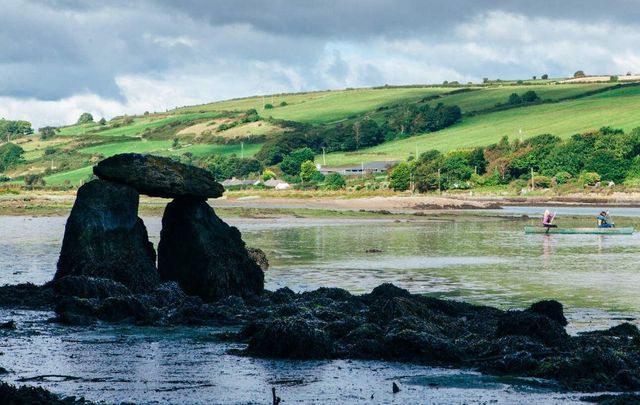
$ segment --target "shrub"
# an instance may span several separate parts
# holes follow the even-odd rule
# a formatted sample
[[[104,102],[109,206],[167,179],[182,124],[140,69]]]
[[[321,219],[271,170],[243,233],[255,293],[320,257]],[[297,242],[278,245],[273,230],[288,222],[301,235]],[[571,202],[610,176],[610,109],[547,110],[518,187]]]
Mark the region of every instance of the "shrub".
[[[267,181],[271,179],[275,179],[276,178],[276,174],[273,171],[266,169],[263,172],[261,177],[263,181]]]
[[[585,71],[579,70],[575,72],[573,76],[575,78],[581,78],[586,76],[584,72]]]
[[[300,169],[300,176],[303,182],[308,182],[312,180],[317,177],[315,173],[319,173],[314,162],[311,160],[306,160],[301,164]]]
[[[264,109],[272,109],[275,107],[272,104],[268,103],[264,105]]]
[[[282,107],[284,107],[288,105],[289,104],[285,101],[282,101],[279,105]]]
[[[592,172],[584,172],[580,175],[579,180],[580,184],[584,185],[585,186],[593,186],[597,183],[601,181],[601,177],[598,173]]]
[[[543,74],[541,77],[542,80],[548,80],[548,74]]]
[[[328,189],[335,190],[344,189],[346,186],[346,181],[344,177],[340,174],[336,172],[333,172],[328,175],[325,180],[325,184]]]
[[[409,164],[405,163],[399,163],[392,171],[390,177],[390,186],[393,190],[398,191],[404,191],[409,189],[411,177],[411,170]]]
[[[571,180],[573,176],[568,172],[564,171],[560,171],[562,172],[558,172],[555,176],[556,183],[559,185],[565,184]]]
[[[24,177],[24,181],[25,185],[32,189],[36,187],[42,187],[46,185],[46,183],[44,179],[42,174],[29,174]]]
[[[550,178],[546,176],[534,176],[533,179],[533,183],[536,188],[550,188],[552,184],[551,178]]]

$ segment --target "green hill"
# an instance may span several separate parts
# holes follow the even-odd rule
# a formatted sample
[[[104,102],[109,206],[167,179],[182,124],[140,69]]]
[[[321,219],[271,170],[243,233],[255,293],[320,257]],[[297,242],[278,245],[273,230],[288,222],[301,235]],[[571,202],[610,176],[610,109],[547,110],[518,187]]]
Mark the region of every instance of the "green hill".
[[[90,177],[92,165],[101,158],[124,152],[152,153],[189,160],[210,159],[214,156],[253,157],[272,139],[286,139],[288,133],[319,129],[329,138],[337,130],[351,127],[355,123],[369,118],[382,125],[400,111],[409,107],[429,106],[433,108],[440,103],[461,108],[462,119],[454,125],[444,129],[381,143],[377,146],[344,152],[327,153],[326,158],[328,165],[347,165],[380,160],[405,160],[411,155],[431,149],[447,150],[487,145],[496,142],[506,135],[512,139],[550,133],[565,138],[576,133],[607,126],[628,130],[640,126],[640,85],[612,83],[562,84],[552,81],[520,82],[494,82],[484,85],[414,86],[340,90],[253,97],[180,108],[166,112],[117,117],[102,124],[95,122],[60,127],[52,138],[41,140],[37,134],[12,140],[24,149],[23,162],[5,171],[4,177],[19,179],[28,174],[44,173],[46,184],[76,186]],[[512,93],[520,95],[533,90],[539,98],[536,102],[515,105],[506,104]]]

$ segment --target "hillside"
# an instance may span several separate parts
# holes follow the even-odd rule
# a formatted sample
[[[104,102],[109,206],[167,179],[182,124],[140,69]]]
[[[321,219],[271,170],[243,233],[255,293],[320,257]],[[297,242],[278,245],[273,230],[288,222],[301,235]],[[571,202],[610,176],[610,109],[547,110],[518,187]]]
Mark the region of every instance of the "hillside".
[[[54,136],[42,140],[37,133],[12,140],[25,150],[22,162],[9,168],[4,175],[14,182],[20,182],[27,174],[43,174],[47,185],[76,186],[90,177],[92,165],[99,159],[123,152],[151,153],[198,161],[220,156],[253,157],[271,140],[277,142],[290,131],[322,130],[327,137],[362,120],[371,119],[381,125],[406,108],[434,108],[441,103],[447,106],[458,106],[462,115],[461,120],[452,126],[435,131],[384,142],[372,147],[361,147],[354,150],[332,152],[330,147],[326,156],[327,164],[341,166],[381,160],[404,160],[413,155],[434,148],[442,151],[486,145],[498,142],[505,134],[512,139],[527,138],[547,132],[565,138],[576,133],[607,126],[628,130],[640,126],[640,88],[634,83],[584,83],[566,84],[559,81],[526,81],[522,82],[492,82],[484,85],[424,86],[389,87],[289,94],[246,98],[180,108],[162,113],[146,113],[142,115],[116,117],[107,122],[90,122],[57,128]],[[511,106],[506,102],[513,93],[521,95],[533,91],[539,98],[534,102]]]

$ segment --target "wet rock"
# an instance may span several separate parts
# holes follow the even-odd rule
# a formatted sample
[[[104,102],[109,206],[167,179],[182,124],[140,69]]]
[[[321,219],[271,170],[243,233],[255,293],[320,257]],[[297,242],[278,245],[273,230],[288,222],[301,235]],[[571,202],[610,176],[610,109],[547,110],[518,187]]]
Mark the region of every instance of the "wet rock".
[[[401,390],[398,385],[394,382],[392,384],[392,393],[395,394],[401,391]]]
[[[161,237],[158,249],[158,270],[163,281],[176,281],[187,294],[196,295],[209,302],[214,301],[233,295],[245,297],[254,294],[260,294],[264,287],[264,275],[261,269],[249,255],[237,229],[228,225],[217,216],[212,208],[204,200],[176,199],[167,205],[162,221]]]
[[[567,341],[568,335],[563,326],[547,317],[530,311],[508,311],[499,319],[496,332],[496,336],[520,335],[527,336],[538,339],[546,345],[555,346],[561,345]]]
[[[54,301],[54,290],[46,286],[38,286],[28,283],[22,284],[0,286],[0,307],[5,308],[43,309],[45,310],[49,309]]]
[[[566,326],[568,322],[567,321],[563,313],[563,307],[561,303],[557,301],[553,300],[545,300],[534,303],[530,306],[529,310],[533,312],[538,314],[543,315],[557,322],[562,326]]]
[[[181,197],[214,198],[222,196],[224,189],[222,185],[218,183],[210,172],[204,169],[193,166],[183,164],[169,158],[131,153],[126,153],[113,156],[103,160],[96,165],[93,170],[95,175],[101,179],[114,181],[130,186],[142,194],[156,197],[173,198]]]
[[[110,279],[85,276],[67,276],[56,280],[51,283],[55,291],[60,295],[73,296],[83,298],[100,298],[100,299],[131,294],[131,292],[122,284]]]
[[[367,300],[372,301],[383,299],[389,299],[397,297],[402,297],[406,298],[412,295],[406,290],[389,283],[385,283],[374,288],[371,293],[363,295],[363,299]]]
[[[28,405],[33,404],[62,405],[90,405],[91,403],[82,398],[78,399],[74,397],[62,397],[52,393],[40,387],[35,387],[23,386],[17,387],[0,381],[0,403],[10,405]]]
[[[0,323],[0,329],[3,330],[14,330],[17,328],[16,325],[15,321],[11,320],[10,320],[3,323]]]
[[[257,329],[249,341],[248,352],[267,357],[303,359],[314,359],[331,357],[333,353],[333,344],[323,329],[323,325],[313,323],[301,318],[296,317],[270,322]]]
[[[160,318],[160,314],[153,308],[147,305],[139,299],[133,296],[122,296],[120,297],[111,297],[104,300],[97,309],[96,314],[99,319],[110,322],[132,322],[138,324],[151,324],[156,320]]]
[[[254,261],[262,270],[263,272],[269,270],[269,263],[266,255],[263,250],[257,248],[247,247],[246,249],[249,255]]]
[[[57,321],[63,324],[70,325],[84,326],[93,324],[97,320],[96,311],[96,306],[95,302],[89,299],[74,297],[61,297],[58,302],[55,308],[55,311],[57,315]]]
[[[134,292],[150,291],[158,284],[159,278],[155,265],[155,252],[149,240],[144,224],[137,214],[139,195],[133,188],[105,180],[94,180],[82,186],[78,191],[77,197],[67,222],[55,280],[68,276],[86,276],[110,279],[121,283]]]

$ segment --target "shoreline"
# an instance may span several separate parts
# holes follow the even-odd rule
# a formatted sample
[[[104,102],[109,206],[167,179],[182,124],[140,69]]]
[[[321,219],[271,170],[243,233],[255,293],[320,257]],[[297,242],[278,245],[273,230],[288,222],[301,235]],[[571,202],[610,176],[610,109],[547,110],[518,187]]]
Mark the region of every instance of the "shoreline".
[[[281,214],[319,216],[331,216],[338,213],[360,216],[399,214],[414,215],[418,213],[459,212],[465,210],[498,210],[506,206],[541,206],[546,205],[568,207],[640,208],[640,193],[616,193],[607,196],[599,195],[536,196],[528,197],[485,195],[474,196],[453,194],[440,196],[430,195],[361,195],[319,195],[295,193],[276,196],[271,193],[244,193],[232,192],[217,199],[210,199],[209,203],[214,209],[242,214],[243,209]],[[59,192],[28,191],[15,194],[0,194],[0,215],[36,215],[40,216],[67,215],[75,200],[75,193]],[[169,200],[140,196],[140,212],[145,215],[162,213]]]

